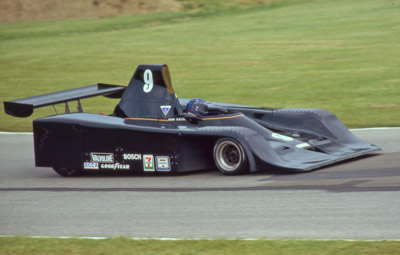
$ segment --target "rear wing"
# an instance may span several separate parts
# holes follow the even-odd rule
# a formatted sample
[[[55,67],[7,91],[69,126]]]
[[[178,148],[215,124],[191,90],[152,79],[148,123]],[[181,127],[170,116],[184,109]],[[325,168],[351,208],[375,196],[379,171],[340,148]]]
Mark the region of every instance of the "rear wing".
[[[121,98],[122,95],[126,87],[124,86],[98,83],[98,84],[72,89],[31,97],[9,101],[4,102],[4,108],[6,113],[12,116],[19,117],[26,117],[30,116],[35,108],[37,108],[62,103],[68,103],[69,101],[78,100],[78,109],[81,113],[83,111],[82,107],[80,103],[80,99],[88,98],[102,95],[111,98]],[[66,112],[69,112],[69,106],[66,104]]]

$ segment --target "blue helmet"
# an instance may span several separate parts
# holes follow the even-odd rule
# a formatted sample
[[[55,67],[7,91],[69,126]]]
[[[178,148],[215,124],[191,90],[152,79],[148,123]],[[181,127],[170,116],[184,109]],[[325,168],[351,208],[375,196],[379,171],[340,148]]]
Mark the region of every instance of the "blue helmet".
[[[205,100],[204,100],[200,98],[193,98],[195,99],[191,99],[186,106],[186,112],[191,112],[195,114],[200,116],[204,116],[208,114],[208,106]]]

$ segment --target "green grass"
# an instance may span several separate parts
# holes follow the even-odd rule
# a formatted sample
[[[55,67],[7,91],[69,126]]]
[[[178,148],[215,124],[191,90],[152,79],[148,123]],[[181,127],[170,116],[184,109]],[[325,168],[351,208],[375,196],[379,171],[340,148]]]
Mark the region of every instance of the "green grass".
[[[400,254],[400,242],[392,241],[356,241],[352,242],[346,241],[301,241],[291,240],[287,241],[281,240],[258,240],[254,241],[236,240],[193,240],[171,241],[145,240],[132,240],[124,238],[113,238],[102,240],[72,239],[42,238],[14,237],[0,237],[0,255],[37,255],[41,254],[62,255],[85,254],[85,255],[108,254],[118,255],[123,254],[186,254],[211,254],[215,255],[222,254],[273,254],[286,255],[284,254],[307,255],[317,254],[324,255],[355,255],[359,254],[366,255],[378,255]]]
[[[334,113],[349,127],[400,126],[400,2],[396,0],[331,1],[327,0],[277,0],[273,1],[239,0],[226,1],[196,0],[182,0],[185,9],[180,12],[100,19],[42,21],[7,24],[0,24],[0,101],[9,100],[102,82],[127,85],[137,65],[147,63],[165,63],[169,65],[175,90],[180,97],[201,97],[208,100],[271,107],[289,107],[322,108]],[[30,118],[14,118],[5,114],[1,104],[0,131],[31,131],[31,119],[54,113],[51,108],[40,109]],[[110,113],[118,101],[104,98],[84,100],[85,109],[90,112]]]

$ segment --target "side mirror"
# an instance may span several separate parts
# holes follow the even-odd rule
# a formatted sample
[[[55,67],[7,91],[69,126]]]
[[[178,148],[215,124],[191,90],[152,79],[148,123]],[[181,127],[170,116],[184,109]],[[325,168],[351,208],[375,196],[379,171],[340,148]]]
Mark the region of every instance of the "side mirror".
[[[184,116],[183,117],[188,121],[191,123],[196,124],[199,122],[197,121],[201,121],[201,118],[198,116],[190,112],[188,113],[184,113]]]

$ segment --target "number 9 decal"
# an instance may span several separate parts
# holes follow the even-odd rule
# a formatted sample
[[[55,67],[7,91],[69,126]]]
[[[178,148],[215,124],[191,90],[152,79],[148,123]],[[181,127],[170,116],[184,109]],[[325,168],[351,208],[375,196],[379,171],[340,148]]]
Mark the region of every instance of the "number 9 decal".
[[[153,78],[152,71],[150,69],[146,69],[144,73],[144,82],[143,91],[146,93],[152,92],[151,91],[153,87]]]

